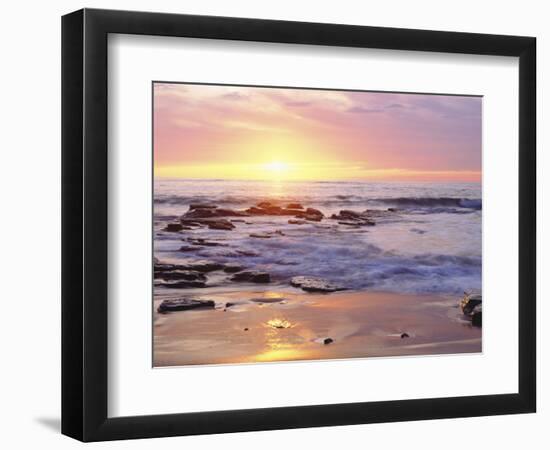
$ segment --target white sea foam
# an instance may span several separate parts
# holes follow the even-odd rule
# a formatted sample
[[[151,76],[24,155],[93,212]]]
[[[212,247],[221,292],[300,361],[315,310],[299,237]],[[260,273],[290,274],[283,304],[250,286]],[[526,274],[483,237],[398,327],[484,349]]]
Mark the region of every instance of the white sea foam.
[[[354,289],[387,290],[401,292],[434,292],[458,294],[467,289],[481,289],[481,187],[479,183],[446,183],[268,182],[205,180],[155,180],[154,193],[155,231],[159,231],[168,223],[185,213],[191,203],[212,203],[224,207],[242,209],[266,200],[283,204],[295,202],[322,210],[327,217],[342,209],[363,210],[396,208],[395,212],[376,217],[377,226],[357,229],[330,220],[304,225],[288,225],[289,217],[265,216],[246,218],[252,224],[238,223],[233,231],[198,229],[185,234],[161,233],[155,235],[155,252],[158,257],[173,259],[194,257],[225,262],[236,261],[248,267],[268,270],[275,281],[286,282],[294,275],[319,276]],[[219,240],[227,246],[199,247],[190,252],[178,252],[188,235]],[[275,235],[269,239],[253,239],[251,233],[271,232],[280,229],[285,236]]]

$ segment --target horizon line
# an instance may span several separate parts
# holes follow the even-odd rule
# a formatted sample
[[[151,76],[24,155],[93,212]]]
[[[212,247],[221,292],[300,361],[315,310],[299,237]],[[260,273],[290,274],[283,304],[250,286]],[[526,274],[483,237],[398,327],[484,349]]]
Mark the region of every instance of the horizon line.
[[[334,179],[330,180],[316,179],[267,179],[269,178],[261,179],[220,178],[198,177],[186,177],[164,176],[157,176],[153,175],[153,180],[174,180],[197,181],[226,181],[249,182],[283,183],[301,183],[305,182],[316,183],[359,183],[363,182],[370,183],[442,183],[450,182],[455,183],[482,183],[482,179],[478,180],[457,180],[449,179],[445,180],[441,179],[420,179],[414,180],[408,179],[400,180],[378,179]]]

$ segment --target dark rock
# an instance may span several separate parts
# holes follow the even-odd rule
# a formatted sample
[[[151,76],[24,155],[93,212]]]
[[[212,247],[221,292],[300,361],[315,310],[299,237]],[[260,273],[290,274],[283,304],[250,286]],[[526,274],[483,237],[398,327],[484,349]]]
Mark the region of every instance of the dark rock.
[[[405,332],[400,335],[401,339],[408,338],[410,337],[409,334],[408,334]]]
[[[215,308],[215,302],[211,300],[204,300],[194,299],[182,298],[178,299],[165,300],[161,303],[157,309],[158,313],[163,313],[177,311],[181,311],[193,309],[204,308]]]
[[[321,221],[323,217],[319,215],[318,215],[303,213],[304,214],[300,214],[296,215],[297,218],[304,219],[308,221],[314,221],[319,222]]]
[[[206,276],[202,273],[194,271],[188,270],[175,270],[177,271],[159,272],[154,272],[154,279],[173,280],[179,280],[198,281],[196,280],[202,281],[206,280]]]
[[[324,214],[320,211],[316,209],[312,208],[308,208],[304,211],[301,211],[297,213],[295,217],[299,219],[304,219],[310,221],[320,221],[324,218]]]
[[[328,337],[323,340],[323,344],[326,345],[333,343],[335,341],[332,338]]]
[[[269,202],[262,202],[257,205],[249,208],[244,212],[251,215],[261,215],[280,216],[289,215],[306,214],[302,206],[298,204],[291,204],[284,208],[273,204]],[[313,215],[315,214],[311,213]]]
[[[244,271],[237,273],[231,277],[231,281],[240,282],[266,283],[270,283],[270,274],[265,272],[255,271]]]
[[[251,207],[247,209],[246,208],[245,212],[252,215],[265,215],[265,210],[257,207]]]
[[[207,224],[210,229],[223,230],[231,230],[235,228],[235,225],[228,221],[223,219],[219,220],[210,222]]]
[[[159,262],[154,264],[154,268],[155,272],[163,272],[181,269],[186,269],[186,267],[181,265],[174,264],[162,263]]]
[[[307,214],[317,215],[321,215],[319,216],[324,217],[324,214],[319,210],[312,208],[307,208],[306,211]]]
[[[369,226],[374,226],[375,222],[371,220],[367,219],[361,219],[359,220],[355,220],[343,221],[339,220],[338,223],[342,225],[352,226],[356,227]]]
[[[285,216],[283,215],[293,216],[304,213],[304,211],[299,209],[294,209],[284,208],[279,211],[278,215],[280,215]]]
[[[395,208],[389,207],[391,208],[387,208],[387,211],[390,212],[397,212],[397,209]]]
[[[310,221],[320,221],[324,218],[324,214],[320,211],[316,209],[312,208],[308,208],[304,211],[298,212],[295,217],[299,219],[304,219]]]
[[[361,225],[361,223],[359,222],[353,221],[355,222],[338,221],[338,224],[343,225],[356,227],[360,227]]]
[[[172,232],[177,232],[182,230],[183,228],[183,226],[179,223],[171,223],[167,224],[163,230],[163,231]]]
[[[197,208],[190,210],[183,215],[180,219],[186,220],[215,218],[236,216],[238,217],[243,216],[247,216],[246,212],[236,211],[231,209],[225,208]]]
[[[205,282],[203,281],[193,281],[183,280],[180,280],[176,281],[162,284],[163,287],[176,289],[193,288],[205,288],[206,286]]]
[[[322,212],[313,208],[308,208],[304,210],[302,205],[298,203],[292,203],[283,208],[280,207],[269,202],[262,202],[257,205],[249,208],[244,212],[251,215],[273,215],[278,216],[291,215],[308,220],[320,221],[324,216]]]
[[[482,298],[481,294],[475,293],[465,294],[459,305],[464,315],[471,321],[473,326],[482,327]]]
[[[200,219],[198,220],[186,219],[183,217],[181,218],[180,219],[180,224],[181,222],[184,226],[191,227],[200,227],[204,224],[202,224]]]
[[[290,284],[295,287],[300,288],[305,291],[310,292],[333,292],[341,290],[345,290],[345,288],[329,282],[329,281],[320,278],[304,276],[296,276],[291,279]]]
[[[300,203],[290,203],[285,207],[288,209],[300,209],[300,210],[304,208]]]
[[[184,262],[180,264],[172,264],[162,263],[154,264],[154,269],[155,273],[167,272],[176,271],[191,271],[202,272],[204,273],[223,269],[224,265],[220,263],[215,262],[206,260],[184,260]]]
[[[475,312],[472,315],[472,325],[477,327],[481,327],[482,325],[482,311],[480,310]]]
[[[362,213],[350,210],[342,210],[337,214],[332,214],[331,219],[339,221],[339,224],[351,226],[372,226],[376,223],[370,219],[367,215],[367,211]]]
[[[286,302],[286,298],[284,297],[261,297],[257,298],[251,298],[250,300],[251,302],[263,304],[264,303],[273,303]]]
[[[188,220],[191,219],[195,219],[212,218],[217,217],[216,212],[216,210],[211,208],[198,208],[189,211],[182,216],[181,218]]]
[[[236,250],[236,254],[241,256],[250,257],[257,257],[261,255],[257,252],[252,250]]]
[[[339,216],[342,218],[348,218],[359,219],[362,217],[361,213],[355,211],[349,210],[342,210],[339,212]]]
[[[272,237],[270,234],[266,233],[251,233],[249,236],[253,238],[257,238],[268,239]]]
[[[215,205],[209,204],[192,204],[189,206],[189,210],[202,209],[214,209],[219,208]]]
[[[283,211],[283,210],[281,207],[277,206],[272,206],[268,208],[265,208],[265,214],[268,215],[282,215]]]
[[[244,270],[244,267],[238,264],[234,263],[229,263],[227,264],[226,264],[223,270],[227,273],[235,273]]]
[[[191,246],[181,246],[179,249],[180,252],[191,252],[197,250],[195,247]]]
[[[249,331],[249,328],[244,328],[244,331]]]
[[[249,216],[245,212],[232,210],[233,209],[223,208],[219,208],[215,210],[215,212],[217,217],[245,217]]]
[[[202,238],[188,238],[187,240],[196,246],[205,246],[209,247],[220,246],[228,246],[227,244],[219,242],[212,241],[208,241]]]
[[[257,204],[257,207],[264,209],[267,209],[275,206],[275,205],[269,202],[265,201]]]
[[[223,264],[211,261],[201,260],[189,262],[179,265],[176,267],[181,270],[188,270],[201,272],[205,273],[220,270],[224,268]]]
[[[472,315],[476,306],[481,305],[482,301],[482,296],[479,294],[465,294],[463,298],[460,303],[461,309],[464,315],[468,316]]]
[[[228,301],[225,305],[226,309],[227,308],[231,307],[235,305],[235,303],[229,302]]]

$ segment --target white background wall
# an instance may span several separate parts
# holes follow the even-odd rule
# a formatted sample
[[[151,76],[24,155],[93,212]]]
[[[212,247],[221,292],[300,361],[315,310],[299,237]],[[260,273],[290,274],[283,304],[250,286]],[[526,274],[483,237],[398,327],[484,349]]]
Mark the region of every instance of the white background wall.
[[[326,2],[312,1],[203,0],[199,2],[126,0],[99,1],[89,0],[85,3],[73,1],[41,2],[4,2],[0,22],[2,66],[0,100],[0,171],[2,216],[0,238],[2,274],[0,340],[2,366],[0,373],[0,442],[4,448],[72,448],[82,445],[59,434],[60,400],[60,71],[60,16],[84,6],[88,7],[282,19],[536,36],[538,40],[538,66],[539,230],[549,226],[548,208],[543,208],[543,198],[549,198],[550,183],[542,179],[543,171],[550,171],[550,158],[541,151],[550,134],[545,126],[544,107],[550,104],[548,81],[550,70],[550,31],[546,1],[407,1],[363,2],[343,0]],[[543,298],[548,289],[548,281],[539,284],[539,411],[536,415],[511,416],[372,425],[135,441],[96,444],[94,448],[175,448],[179,447],[236,449],[251,448],[273,449],[309,447],[332,449],[341,447],[408,449],[519,448],[541,449],[550,447],[550,392],[543,380],[550,375],[548,349],[550,334],[544,324],[549,318],[550,309]],[[544,277],[550,252],[549,237],[539,232],[539,278]],[[475,379],[475,374],[464,374],[465,381]]]

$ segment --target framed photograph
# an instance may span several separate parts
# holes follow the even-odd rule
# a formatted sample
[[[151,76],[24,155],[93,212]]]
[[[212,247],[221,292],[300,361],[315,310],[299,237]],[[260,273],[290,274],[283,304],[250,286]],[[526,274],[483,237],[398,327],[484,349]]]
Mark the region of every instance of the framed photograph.
[[[93,441],[535,412],[536,398],[536,156],[536,39],[524,37],[262,20],[84,9],[62,17],[62,160],[63,166],[62,433],[83,441]]]

